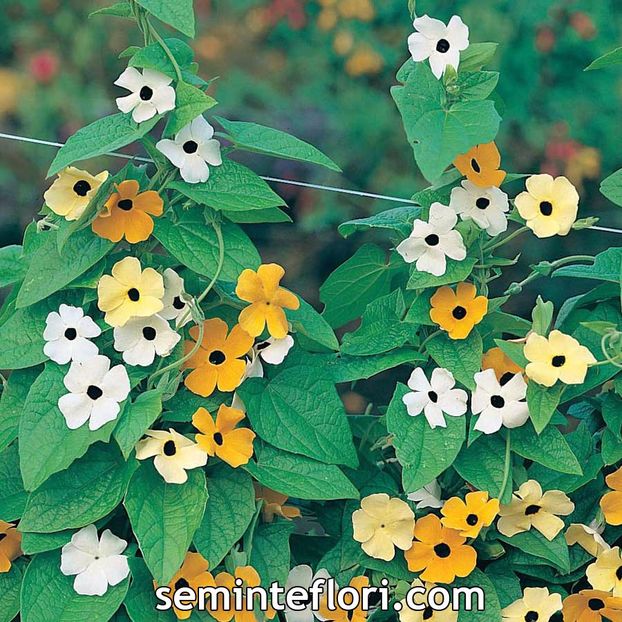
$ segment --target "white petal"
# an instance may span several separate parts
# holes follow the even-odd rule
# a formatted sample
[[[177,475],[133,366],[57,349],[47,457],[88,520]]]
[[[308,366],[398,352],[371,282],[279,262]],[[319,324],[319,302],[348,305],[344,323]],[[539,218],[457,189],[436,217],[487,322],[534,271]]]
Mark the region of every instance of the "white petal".
[[[473,429],[483,432],[485,434],[491,434],[497,432],[501,428],[502,422],[500,414],[490,407],[480,414]]]
[[[502,394],[502,388],[496,377],[494,370],[490,369],[487,369],[475,374],[474,377],[477,387],[483,390],[490,395],[498,395]]]
[[[90,554],[93,556],[99,556],[99,539],[96,526],[93,523],[84,527],[72,535],[71,543],[76,547],[82,551]]]
[[[46,327],[43,333],[43,337],[46,341],[59,339],[64,333],[66,326],[59,313],[54,311],[49,313],[46,319]]]
[[[71,356],[74,361],[82,362],[97,355],[99,351],[96,345],[87,339],[82,338],[78,338],[72,342],[73,346],[71,349]]]
[[[297,586],[307,589],[309,588],[313,579],[313,572],[311,567],[305,564],[295,566],[291,569],[286,580],[285,589],[286,592],[292,588]]]
[[[88,596],[101,596],[107,592],[108,584],[105,574],[98,564],[94,563],[86,570],[76,576],[73,586],[76,593]]]
[[[446,255],[452,259],[460,261],[464,260],[466,257],[466,248],[464,244],[462,236],[459,232],[454,230],[440,236],[439,246]]]
[[[426,393],[422,392],[410,392],[403,396],[402,400],[405,405],[410,416],[419,416],[427,404],[430,403],[430,399]]]
[[[125,367],[121,365],[117,365],[108,372],[101,383],[101,388],[103,391],[105,396],[113,399],[118,402],[120,402],[126,399],[131,389],[128,375]]]
[[[83,316],[80,320],[77,326],[77,331],[80,336],[89,339],[95,338],[101,335],[101,329],[95,322],[92,318],[88,316]]]
[[[199,146],[197,153],[202,158],[209,164],[213,166],[220,166],[222,163],[221,147],[219,142],[215,139],[211,139]]]
[[[145,340],[141,340],[131,348],[124,351],[123,355],[123,359],[128,365],[135,366],[141,366],[145,367],[150,365],[154,362],[156,353],[155,347],[153,343]]]
[[[163,139],[156,143],[156,148],[164,155],[165,155],[174,166],[180,168],[184,165],[187,155],[184,151],[181,144],[168,139]]]
[[[444,413],[450,416],[454,416],[455,417],[464,415],[467,410],[467,403],[468,397],[465,391],[458,389],[454,389],[442,394],[439,394],[438,405]]]
[[[91,417],[92,401],[84,394],[75,394],[71,393],[62,396],[58,401],[58,406],[65,419],[67,426],[71,429],[78,429]]]
[[[214,129],[204,117],[200,115],[191,122],[190,127],[191,136],[199,143],[203,143],[211,139],[214,134]]]
[[[445,428],[446,424],[444,416],[442,411],[438,404],[432,403],[430,401],[424,410],[424,414],[429,424],[432,429],[439,427]]]
[[[115,555],[103,560],[101,560],[105,576],[109,585],[116,586],[128,577],[130,572],[127,557],[123,555]]]
[[[435,233],[439,234],[446,233],[452,230],[457,223],[457,216],[454,210],[440,203],[436,202],[430,206],[428,223],[433,227]]]
[[[134,109],[135,107],[139,105],[141,101],[138,93],[133,93],[123,97],[116,98],[116,104],[119,110],[124,113],[128,113]]]
[[[134,108],[132,116],[133,120],[137,123],[141,123],[154,117],[157,113],[156,109],[154,105],[151,101],[142,101]]]
[[[93,405],[89,422],[89,428],[91,431],[95,431],[101,428],[107,423],[116,419],[120,411],[120,406],[115,400],[101,396]]]
[[[171,330],[167,326],[166,330],[158,332],[158,335],[155,341],[155,350],[158,355],[164,357],[169,355],[182,337],[177,333]]]
[[[203,183],[207,181],[209,177],[209,169],[207,163],[199,156],[195,154],[187,157],[182,167],[180,167],[180,172],[183,179],[188,183],[194,184],[195,183]]]
[[[429,39],[420,33],[413,33],[408,38],[408,47],[413,61],[418,62],[426,60],[430,55],[434,49],[435,45],[435,41]]]
[[[455,379],[452,373],[448,370],[444,368],[435,368],[433,371],[431,376],[430,387],[440,395],[452,389],[455,385]]]
[[[164,86],[156,90],[151,100],[151,102],[155,107],[158,113],[161,114],[174,109],[176,102],[176,94],[174,89],[168,86]]]
[[[145,68],[143,71],[143,83],[148,86],[152,88],[154,91],[171,84],[173,80],[168,76],[158,71],[151,69]]]
[[[441,79],[447,65],[447,58],[448,54],[441,54],[435,51],[430,55],[429,59],[432,72],[437,79]]]
[[[115,535],[108,529],[106,529],[101,536],[99,544],[99,553],[100,557],[106,557],[119,555],[124,552],[127,547],[128,542]]]
[[[436,248],[428,248],[424,254],[417,260],[416,265],[417,270],[429,273],[435,276],[441,276],[445,274],[446,270],[446,258],[444,253],[440,249],[435,247]]]
[[[288,334],[284,339],[276,339],[272,338],[267,341],[271,342],[269,346],[259,351],[261,358],[266,362],[270,364],[277,365],[281,364],[294,344],[294,339]]]
[[[506,384],[502,386],[500,394],[508,401],[517,401],[525,399],[527,391],[527,385],[521,373],[517,373]]]
[[[426,393],[433,389],[426,376],[424,370],[419,367],[413,370],[410,376],[407,385],[414,391],[421,391]]]
[[[114,83],[116,85],[131,91],[139,91],[144,84],[143,76],[141,74],[135,67],[129,67],[121,73],[119,77]]]
[[[438,19],[430,18],[427,14],[415,19],[413,23],[415,29],[420,32],[429,39],[434,39],[436,40],[444,37],[446,32],[446,27],[444,23]]]
[[[460,17],[455,14],[450,20],[447,26],[447,32],[450,42],[460,51],[465,50],[469,45],[469,28],[465,25]]]
[[[59,339],[57,340],[47,342],[44,346],[44,354],[54,362],[60,365],[68,364],[72,357],[72,349],[67,339]]]
[[[396,248],[397,251],[407,263],[411,263],[418,259],[428,248],[424,241],[421,239],[410,237],[400,243]]]
[[[510,402],[502,409],[501,416],[503,421],[503,425],[508,428],[514,428],[519,427],[525,424],[529,417],[529,410],[526,402]]]
[[[71,542],[62,547],[61,554],[61,564],[60,569],[63,574],[67,576],[75,575],[87,569],[94,560],[94,556],[78,549]]]

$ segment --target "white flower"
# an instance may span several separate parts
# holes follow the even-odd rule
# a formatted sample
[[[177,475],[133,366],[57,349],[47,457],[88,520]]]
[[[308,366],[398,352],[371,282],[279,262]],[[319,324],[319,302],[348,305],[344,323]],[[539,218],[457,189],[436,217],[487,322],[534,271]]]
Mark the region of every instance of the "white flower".
[[[482,229],[486,230],[489,235],[496,236],[506,231],[508,227],[506,212],[509,211],[508,195],[497,187],[481,188],[467,180],[463,180],[462,187],[454,187],[451,193],[450,206],[464,220],[472,220]]]
[[[122,353],[123,359],[127,364],[134,366],[150,366],[154,361],[156,356],[167,357],[180,340],[181,336],[170,328],[168,322],[157,315],[146,318],[138,318],[131,320],[123,326],[114,328],[114,349]]]
[[[94,431],[100,428],[108,422],[116,419],[120,411],[119,403],[126,399],[130,391],[130,381],[126,370],[121,364],[110,369],[110,360],[107,356],[97,355],[83,362],[73,362],[70,367],[64,379],[64,385],[71,392],[59,398],[58,406],[66,421],[67,425],[70,429],[76,429],[80,427],[88,420],[90,430]]]
[[[474,415],[479,415],[475,429],[486,434],[491,434],[496,432],[503,426],[507,428],[514,428],[522,426],[529,417],[528,405],[525,400],[527,390],[527,386],[521,374],[516,374],[503,385],[497,380],[494,370],[487,369],[475,374],[476,388],[472,396],[471,409]]]
[[[58,311],[49,313],[46,320],[46,327],[42,336],[47,342],[44,347],[44,353],[54,362],[62,365],[72,361],[82,361],[98,354],[98,347],[88,339],[98,337],[101,333],[101,328],[89,317],[84,315],[83,309],[76,307],[61,304]]]
[[[209,165],[216,166],[222,165],[222,159],[219,142],[213,138],[214,128],[205,120],[203,116],[199,116],[177,134],[174,140],[165,139],[161,140],[156,144],[156,148],[168,158],[180,171],[182,178],[189,183],[196,183],[208,181],[209,176]]]
[[[440,508],[445,504],[441,499],[441,488],[437,480],[435,478],[434,480],[420,489],[407,495],[408,500],[414,502],[416,509],[433,508]]]
[[[319,569],[314,575],[311,566],[303,564],[293,567],[290,571],[284,587],[285,593],[295,587],[299,587],[308,591],[311,586],[318,580],[323,580],[328,581],[331,577],[327,570]],[[305,608],[301,611],[295,611],[286,607],[284,609],[287,622],[313,622],[314,618],[322,619],[312,609],[312,602],[309,602]]]
[[[414,20],[414,27],[417,32],[410,35],[408,39],[408,47],[414,61],[418,63],[428,58],[433,73],[437,79],[441,78],[445,71],[447,66],[452,66],[457,72],[460,61],[460,52],[468,48],[469,44],[469,30],[459,16],[453,16],[447,26],[441,21],[425,15]]]
[[[418,416],[423,412],[431,428],[440,427],[446,427],[444,414],[454,417],[465,415],[467,409],[467,393],[461,389],[455,389],[455,380],[451,372],[443,368],[435,368],[429,382],[422,368],[416,368],[411,375],[407,385],[414,391],[404,395],[403,401],[410,416]]]
[[[289,351],[294,346],[294,340],[290,334],[280,340],[272,337],[255,345],[254,349],[264,362],[274,365],[278,365],[282,363],[286,357]]]
[[[187,300],[187,296],[185,289],[184,279],[177,274],[173,269],[167,268],[163,274],[165,292],[162,301],[164,306],[159,315],[166,320],[175,320],[175,326],[180,329],[187,324],[192,318]]]
[[[456,213],[450,208],[439,203],[433,203],[430,208],[428,222],[418,219],[413,222],[413,229],[411,235],[397,246],[397,251],[408,264],[416,261],[417,270],[429,273],[435,276],[442,276],[446,271],[446,256],[459,261],[466,258],[466,250],[463,239],[460,233],[454,229],[458,219]]]
[[[73,535],[70,542],[62,547],[60,571],[67,576],[76,575],[73,586],[76,593],[88,596],[101,596],[106,593],[108,586],[116,586],[128,577],[130,571],[126,555],[121,555],[127,546],[127,542],[116,536],[109,530],[105,530],[99,540],[96,526],[92,524],[85,527]]]
[[[132,94],[115,99],[120,112],[127,113],[132,112],[133,121],[139,123],[150,119],[157,115],[175,109],[176,95],[174,88],[170,86],[172,79],[156,70],[144,69],[142,75],[135,67],[128,67],[119,77],[114,84],[129,90]]]

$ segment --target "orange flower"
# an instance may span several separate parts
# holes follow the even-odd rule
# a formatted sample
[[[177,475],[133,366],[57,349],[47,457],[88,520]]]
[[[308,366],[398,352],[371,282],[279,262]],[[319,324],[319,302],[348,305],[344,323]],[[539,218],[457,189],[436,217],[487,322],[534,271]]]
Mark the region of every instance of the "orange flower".
[[[327,596],[324,596],[320,602],[319,613],[322,620],[337,622],[363,622],[367,617],[367,612],[362,609],[362,598],[359,605],[356,609],[349,611],[343,609],[336,605],[336,609],[332,612],[328,607]],[[360,598],[362,595],[362,589],[369,586],[369,579],[364,576],[356,576],[350,581],[349,586],[357,591]],[[343,599],[347,604],[352,604],[352,598],[350,594],[346,593]]]
[[[193,370],[185,379],[185,385],[190,391],[203,397],[209,397],[217,387],[219,391],[229,392],[235,390],[242,380],[246,368],[246,364],[242,357],[252,348],[253,340],[239,325],[234,326],[228,335],[228,325],[221,319],[213,318],[204,321],[204,332],[202,341],[200,346],[193,356],[186,362],[185,367]],[[190,335],[195,342],[185,342],[186,353],[193,349],[199,336],[199,328],[195,326],[190,329]]]
[[[219,408],[215,423],[208,411],[204,408],[199,408],[193,416],[192,423],[201,433],[194,436],[197,443],[210,457],[215,455],[234,468],[247,464],[253,453],[253,441],[256,435],[252,430],[245,428],[235,428],[235,426],[245,418],[245,414],[240,410],[223,405]]]
[[[139,194],[139,183],[135,180],[126,180],[117,185],[117,191],[110,196],[105,205],[103,210],[92,223],[92,229],[99,236],[116,243],[125,238],[131,244],[147,240],[153,231],[154,227],[152,216],[161,216],[163,212],[163,201],[156,191],[147,191]]]
[[[269,334],[276,339],[283,339],[288,333],[288,323],[283,308],[294,310],[299,308],[300,302],[294,294],[279,286],[279,284],[285,273],[284,269],[276,264],[262,264],[256,272],[250,269],[245,269],[239,276],[236,288],[236,295],[242,300],[252,304],[242,310],[239,316],[240,326],[249,334],[254,337],[260,336],[267,324]]]
[[[622,598],[613,597],[610,593],[594,590],[583,590],[578,593],[570,595],[564,600],[562,613],[564,622],[622,622]]]
[[[488,492],[480,491],[467,493],[464,501],[458,497],[453,497],[446,501],[441,510],[443,516],[442,523],[445,527],[457,530],[461,536],[468,538],[476,538],[483,527],[491,525],[499,510],[499,500],[489,498]]]
[[[265,522],[272,522],[276,514],[277,515],[290,520],[301,516],[300,509],[292,506],[286,506],[287,496],[255,483],[254,482],[255,492],[255,496],[257,500],[263,500],[264,503],[262,511],[262,516]]]
[[[458,284],[456,292],[450,287],[446,286],[439,288],[430,300],[431,305],[430,318],[444,330],[448,332],[449,337],[456,340],[466,338],[472,330],[486,315],[488,308],[488,301],[486,297],[477,295],[475,285],[464,282]]]
[[[615,526],[622,525],[622,467],[615,472],[606,477],[606,484],[613,490],[603,496],[600,502],[600,506],[605,517],[607,523]]]
[[[208,570],[208,563],[203,556],[198,553],[188,552],[181,567],[171,580],[168,585],[171,591],[170,594],[171,601],[176,591],[185,588],[191,588],[196,591],[199,587],[215,587],[215,582],[213,576]],[[173,607],[174,613],[178,619],[183,620],[190,618],[193,610],[183,611]],[[197,601],[192,602],[193,608]]]
[[[497,378],[501,385],[505,385],[515,375],[524,371],[524,370],[505,354],[500,347],[495,347],[488,350],[484,355],[482,359],[482,370],[493,369]]]
[[[11,568],[11,562],[18,558],[22,554],[21,547],[21,535],[17,530],[13,524],[0,520],[0,574],[9,572]]]
[[[459,156],[455,159],[454,164],[461,173],[466,176],[469,181],[480,187],[486,188],[491,186],[500,187],[506,176],[506,172],[500,169],[501,157],[495,142],[491,142],[486,144],[477,145],[471,149],[466,153]]]

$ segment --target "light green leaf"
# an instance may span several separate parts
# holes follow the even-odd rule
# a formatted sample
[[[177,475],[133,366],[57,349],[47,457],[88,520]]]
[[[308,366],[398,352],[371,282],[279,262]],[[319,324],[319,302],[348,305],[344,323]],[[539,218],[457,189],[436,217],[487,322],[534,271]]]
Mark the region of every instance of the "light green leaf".
[[[469,71],[479,71],[493,59],[499,44],[493,42],[471,43],[468,48],[461,52],[461,59],[459,68],[461,73]]]
[[[499,73],[488,71],[466,72],[461,71],[457,80],[456,86],[459,90],[459,94],[461,99],[469,101],[474,100],[484,100],[490,96],[496,87],[499,79]]]
[[[458,622],[496,622],[502,619],[500,602],[495,587],[492,582],[492,575],[488,572],[485,573],[477,568],[465,578],[456,578],[452,584],[452,588],[460,589],[464,587],[469,588],[481,588],[484,592],[484,611],[477,611],[477,600],[473,600],[471,611],[466,610],[462,604],[458,616]]]
[[[622,207],[622,170],[619,170],[614,173],[602,181],[600,188],[601,193],[608,199],[615,204]],[[620,48],[621,52],[622,57],[622,48]]]
[[[61,548],[70,541],[76,530],[71,529],[45,534],[41,533],[27,532],[22,533],[22,540],[21,547],[24,553],[28,555],[33,555],[39,553],[50,551]]]
[[[264,209],[252,209],[236,211],[231,211],[223,210],[223,215],[228,219],[235,223],[242,224],[283,223],[291,223],[292,219],[287,213],[276,207]]]
[[[377,355],[361,357],[336,354],[327,356],[326,364],[332,372],[334,383],[348,383],[356,380],[367,379],[382,372],[406,363],[416,364],[427,361],[427,356],[411,348],[401,348],[387,353]]]
[[[553,273],[553,277],[566,277],[583,278],[607,281],[620,284],[620,277],[622,270],[622,248],[611,248],[598,254],[594,259],[594,263],[590,265],[580,264],[561,267]]]
[[[411,233],[413,221],[421,215],[421,208],[416,206],[408,206],[387,210],[366,218],[347,221],[338,226],[339,232],[345,239],[354,233],[363,232],[372,229],[382,229],[396,234],[401,238],[405,238]]]
[[[119,418],[113,434],[125,458],[127,459],[137,443],[146,431],[160,415],[162,411],[162,396],[160,392],[156,390],[152,390],[147,392],[140,394],[132,404],[127,404]]]
[[[610,66],[617,65],[622,63],[622,46],[607,53],[593,61],[585,70],[586,71],[595,70],[605,68]]]
[[[91,12],[88,17],[91,18],[95,16],[102,15],[108,16],[107,15],[125,18],[133,18],[131,7],[128,2],[118,2],[113,5]]]
[[[153,16],[189,37],[195,37],[195,21],[193,7],[193,0],[176,0],[172,2],[169,0],[137,0],[135,1]]]
[[[20,594],[24,573],[26,566],[26,559],[19,559],[12,563],[11,568],[7,573],[0,573],[0,594],[3,596],[0,599],[0,622],[10,622],[15,618],[19,611],[20,605]]]
[[[166,126],[164,132],[164,136],[173,136],[203,113],[217,104],[216,100],[208,95],[198,88],[184,82],[179,82],[176,87],[176,100],[175,109],[169,114]]]
[[[523,593],[520,582],[511,565],[506,560],[502,560],[494,562],[487,567],[487,575],[494,586],[500,602],[501,607],[505,607],[522,598]]]
[[[132,581],[126,597],[124,601],[124,606],[133,622],[178,622],[173,610],[163,611],[157,611],[156,606],[158,603],[155,593],[153,579],[142,558],[135,557],[128,560],[130,566],[132,577]]]
[[[547,388],[538,384],[534,381],[528,382],[527,395],[527,401],[531,420],[537,433],[541,433],[549,423],[560,401],[563,386],[559,383],[551,388]]]
[[[552,302],[545,302],[540,295],[536,298],[536,303],[532,312],[532,328],[535,333],[545,336],[547,335],[553,319],[554,311],[554,306]]]
[[[23,279],[27,269],[27,265],[23,258],[23,250],[22,246],[16,245],[11,245],[0,248],[0,288],[16,283]]]
[[[256,569],[261,579],[261,585],[267,588],[274,582],[284,586],[290,569],[290,552],[289,537],[293,529],[293,524],[284,520],[272,523],[260,525],[254,534],[250,565]]]
[[[25,401],[31,386],[41,371],[40,367],[33,367],[23,370],[19,370],[13,371],[10,375],[0,398],[0,451],[4,450],[11,443],[17,438],[20,420],[23,412]]]
[[[477,330],[473,330],[466,339],[455,340],[443,333],[431,339],[426,346],[428,352],[432,358],[438,365],[451,371],[455,378],[469,389],[475,389],[474,374],[480,371],[483,352],[482,339]]]
[[[162,46],[158,42],[137,50],[130,59],[128,65],[132,67],[145,68],[156,70],[174,79],[176,78],[176,73],[175,68]],[[187,43],[175,38],[166,38],[165,42],[180,68],[186,69],[191,65],[194,55],[192,48]]]
[[[8,522],[17,520],[21,517],[27,500],[27,494],[24,489],[19,470],[19,457],[17,445],[15,443],[0,453],[0,520]]]
[[[324,318],[308,303],[299,296],[300,306],[297,310],[285,310],[287,318],[292,324],[295,331],[303,335],[312,341],[332,350],[339,350],[339,343],[332,328]]]
[[[518,534],[514,536],[510,537],[499,535],[501,540],[529,554],[545,560],[557,568],[563,573],[570,573],[570,565],[569,552],[563,532],[558,534],[552,541],[547,540],[544,536],[532,528],[530,531]]]
[[[468,257],[461,261],[448,259],[446,271],[443,275],[438,277],[426,272],[418,271],[414,265],[412,266],[411,273],[406,289],[422,289],[432,287],[438,287],[449,284],[458,283],[466,280],[471,273],[478,260],[473,257]]]

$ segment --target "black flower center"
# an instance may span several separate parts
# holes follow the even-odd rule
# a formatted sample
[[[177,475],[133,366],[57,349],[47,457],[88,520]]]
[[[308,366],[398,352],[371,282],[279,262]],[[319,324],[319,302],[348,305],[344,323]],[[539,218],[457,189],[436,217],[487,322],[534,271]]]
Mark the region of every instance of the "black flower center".
[[[541,509],[540,505],[532,504],[525,509],[525,515],[528,516],[537,514]]]
[[[481,172],[481,168],[478,162],[474,157],[471,161],[471,166],[474,171],[479,174]]]
[[[429,234],[425,239],[426,244],[430,246],[434,246],[438,245],[440,240],[438,235],[436,234]]]
[[[224,363],[226,359],[225,354],[219,350],[215,350],[210,353],[208,361],[213,365],[220,365]]]
[[[510,372],[505,372],[501,377],[500,381],[499,382],[501,386],[503,386],[509,382],[514,376],[514,373]]]
[[[461,306],[457,306],[453,309],[452,313],[453,317],[457,320],[461,320],[465,318],[467,314],[467,310],[463,307]]]
[[[191,585],[189,583],[185,578],[181,578],[176,581],[175,586],[175,590],[179,590],[183,588],[187,588]]]
[[[163,454],[170,457],[175,455],[177,451],[177,449],[174,441],[173,440],[169,440],[164,443],[163,448]]]
[[[193,154],[197,152],[198,148],[198,144],[195,141],[191,140],[185,142],[182,147],[185,153],[189,154]]]
[[[429,391],[428,394],[428,396],[431,402],[436,403],[438,400],[438,394],[434,391]]]
[[[619,566],[616,572],[616,578],[621,581],[622,581],[622,566]]]
[[[537,611],[531,610],[526,613],[524,618],[525,622],[535,622],[539,619],[539,615]]]
[[[0,542],[2,542],[8,535],[7,533],[0,533]]]
[[[439,53],[443,53],[443,54],[448,52],[450,48],[450,43],[445,39],[441,39],[437,42],[436,49]]]
[[[482,210],[484,210],[488,208],[490,204],[490,200],[485,197],[481,197],[476,200],[476,207]]]
[[[148,86],[143,86],[140,91],[139,93],[140,99],[144,101],[148,101],[152,98],[153,94],[153,90]]]
[[[475,514],[471,513],[465,519],[467,524],[471,526],[475,526],[478,522],[478,516]]]
[[[542,215],[546,216],[550,216],[552,214],[553,210],[553,205],[548,201],[542,201],[540,204],[539,208]]]
[[[505,401],[503,397],[499,395],[493,395],[490,400],[491,404],[494,408],[500,409],[504,407],[505,405]]]
[[[75,340],[77,336],[77,332],[75,328],[71,327],[65,330],[64,335],[67,340],[71,341]]]
[[[440,558],[447,558],[451,554],[451,550],[449,546],[445,543],[441,543],[434,546],[434,551],[436,555]]]
[[[89,182],[85,180],[80,180],[73,185],[73,190],[77,195],[82,197],[86,196],[91,189],[91,186]]]
[[[130,211],[133,207],[133,201],[130,199],[121,199],[121,200],[117,202],[117,204],[118,208],[124,211]]]
[[[137,302],[140,298],[140,293],[137,288],[132,288],[128,290],[127,294],[129,299],[133,302]]]
[[[270,342],[269,341],[265,341],[256,345],[255,348],[257,351],[261,351],[265,349],[270,346]]]
[[[557,355],[552,358],[552,366],[558,368],[562,367],[566,362],[566,357],[563,355]]]
[[[216,432],[215,434],[214,432],[213,438],[214,442],[219,446],[222,446],[223,442],[223,437],[221,433],[220,432]]]
[[[172,300],[172,305],[175,309],[180,310],[184,308],[185,304],[180,297],[181,296],[177,296]]]
[[[428,620],[432,618],[434,614],[434,610],[430,606],[426,606],[424,610],[423,609],[422,619],[424,620]]]
[[[142,330],[142,332],[144,339],[148,341],[152,341],[156,339],[157,334],[156,330],[153,327],[149,326],[145,326]]]
[[[605,606],[604,602],[601,599],[597,598],[591,598],[588,602],[588,606],[591,610],[596,611],[598,611],[604,608]]]
[[[87,389],[87,395],[90,399],[94,401],[98,399],[103,395],[103,391],[98,386],[94,385],[90,385]]]

